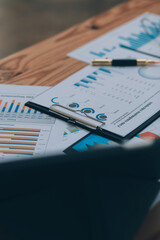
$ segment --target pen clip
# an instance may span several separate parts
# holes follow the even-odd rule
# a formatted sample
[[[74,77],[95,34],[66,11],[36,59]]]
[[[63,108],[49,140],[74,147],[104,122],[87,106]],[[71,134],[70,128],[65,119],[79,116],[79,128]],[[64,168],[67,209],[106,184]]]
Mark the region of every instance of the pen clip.
[[[66,118],[72,123],[78,123],[82,124],[86,126],[87,125],[91,128],[95,129],[99,128],[100,130],[101,128],[105,123],[104,122],[93,117],[80,110],[74,110],[62,105],[58,104],[54,104],[50,106],[50,112],[54,112],[61,116]]]

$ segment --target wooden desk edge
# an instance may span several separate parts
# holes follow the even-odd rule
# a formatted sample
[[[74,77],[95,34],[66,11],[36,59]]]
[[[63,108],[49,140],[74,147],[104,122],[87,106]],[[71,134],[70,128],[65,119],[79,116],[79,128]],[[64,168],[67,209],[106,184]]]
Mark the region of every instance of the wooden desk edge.
[[[97,16],[85,21],[82,23],[72,27],[69,29],[50,38],[25,49],[5,58],[0,61],[0,83],[6,84],[39,85],[53,86],[67,77],[72,74],[84,67],[86,64],[71,58],[67,57],[67,53],[100,36],[105,33],[117,27],[139,15],[147,11],[151,11],[155,13],[160,13],[160,4],[159,0],[140,0],[131,0],[131,1],[121,4]]]

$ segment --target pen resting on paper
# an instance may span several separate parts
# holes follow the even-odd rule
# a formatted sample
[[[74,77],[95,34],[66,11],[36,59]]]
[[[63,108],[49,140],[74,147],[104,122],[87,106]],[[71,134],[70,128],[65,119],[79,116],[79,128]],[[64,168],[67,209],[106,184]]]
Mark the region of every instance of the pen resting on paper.
[[[93,59],[92,62],[92,66],[144,66],[156,64],[160,63],[160,61],[156,60],[137,59]]]

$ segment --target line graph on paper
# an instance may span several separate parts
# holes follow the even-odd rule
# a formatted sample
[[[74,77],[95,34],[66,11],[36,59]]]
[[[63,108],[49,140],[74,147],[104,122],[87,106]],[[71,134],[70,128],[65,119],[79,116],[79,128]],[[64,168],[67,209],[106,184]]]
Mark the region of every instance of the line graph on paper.
[[[29,124],[25,124],[25,125],[21,123],[15,124],[3,123],[5,124],[0,124],[0,158],[1,160],[11,158],[19,158],[27,156],[37,156],[45,153],[47,145],[49,140],[50,134],[52,127],[51,125],[39,125],[37,128],[35,125]]]

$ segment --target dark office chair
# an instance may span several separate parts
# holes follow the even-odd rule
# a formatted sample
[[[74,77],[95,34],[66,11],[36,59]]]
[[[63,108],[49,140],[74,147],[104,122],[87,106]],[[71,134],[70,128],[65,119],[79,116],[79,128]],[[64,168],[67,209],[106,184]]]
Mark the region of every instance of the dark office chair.
[[[160,151],[160,142],[157,142],[153,145],[146,148],[140,148],[132,150],[125,150],[119,147],[106,150],[67,156],[51,156],[46,158],[34,159],[3,164],[0,167],[0,240],[49,240],[53,239],[58,240],[95,240],[99,239],[126,240],[133,239],[154,199],[159,189],[159,184],[157,181],[160,175],[160,163],[159,159]]]

